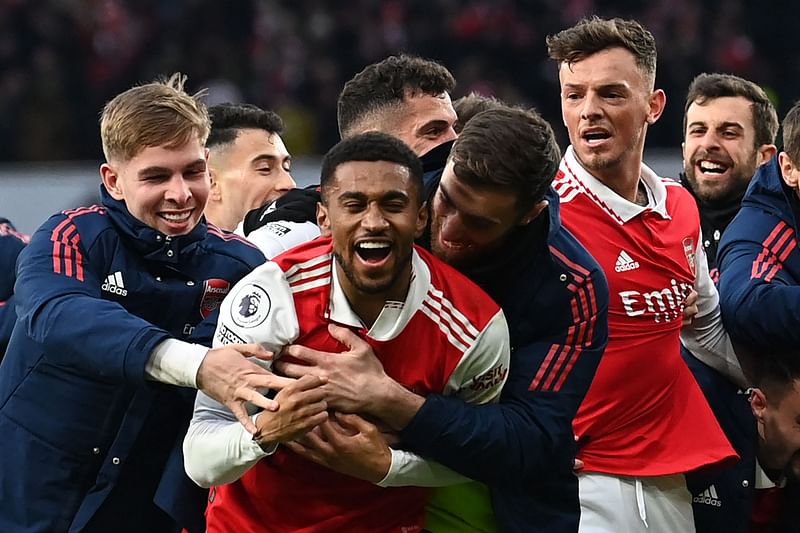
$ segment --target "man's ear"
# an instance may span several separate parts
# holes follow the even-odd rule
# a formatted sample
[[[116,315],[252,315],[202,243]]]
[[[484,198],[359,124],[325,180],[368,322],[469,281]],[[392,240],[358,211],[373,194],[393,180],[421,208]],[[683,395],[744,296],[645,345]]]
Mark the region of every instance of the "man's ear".
[[[767,408],[767,401],[764,392],[758,388],[751,389],[750,398],[751,409],[754,415],[759,421],[763,421],[765,412]]]
[[[656,89],[651,94],[649,98],[649,110],[646,121],[649,125],[653,124],[659,119],[665,108],[666,102],[666,93],[661,89]]]
[[[798,186],[798,172],[793,172],[795,166],[788,154],[782,151],[778,154],[779,160],[779,166],[784,180],[787,185],[796,190]]]
[[[427,202],[423,202],[419,209],[415,226],[415,239],[421,237],[427,225],[429,216],[429,212]]]
[[[121,182],[116,170],[111,167],[108,163],[103,163],[99,169],[102,181],[109,194],[116,200],[120,201],[124,200],[124,191],[121,186]]]
[[[522,218],[518,225],[526,225],[528,224],[538,217],[549,204],[547,200],[543,199],[536,203]]]
[[[330,221],[327,207],[321,202],[317,202],[317,209],[316,213],[317,225],[319,226],[322,236],[328,236],[331,234],[330,225]]]
[[[209,200],[212,200],[218,203],[222,201],[222,194],[221,190],[215,169],[209,166],[210,187],[209,196]]]
[[[773,144],[766,144],[760,146],[757,150],[757,166],[760,166],[768,162],[776,155],[777,151],[777,147]]]

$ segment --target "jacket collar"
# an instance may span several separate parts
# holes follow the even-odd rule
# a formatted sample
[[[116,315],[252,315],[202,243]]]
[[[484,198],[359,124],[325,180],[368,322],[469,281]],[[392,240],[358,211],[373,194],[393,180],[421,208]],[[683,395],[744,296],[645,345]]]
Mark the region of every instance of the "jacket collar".
[[[574,149],[571,145],[565,153],[562,163],[562,170],[568,178],[574,180],[585,195],[620,224],[626,223],[645,211],[652,211],[658,213],[663,219],[670,219],[666,206],[666,187],[661,179],[646,165],[642,164],[640,178],[646,189],[648,200],[647,205],[641,206],[622,197],[592,175],[580,163],[574,153]]]
[[[130,213],[125,202],[113,199],[101,183],[100,189],[101,201],[118,232],[129,247],[140,253],[146,260],[159,262],[174,265],[180,263],[183,256],[194,251],[200,241],[206,237],[207,228],[204,217],[190,233],[180,236],[168,236],[141,222]]]
[[[715,229],[724,230],[739,211],[742,199],[744,195],[744,191],[732,198],[721,201],[707,202],[698,197],[687,177],[685,173],[680,173],[680,182],[683,186],[693,197],[697,203],[700,215],[704,222],[711,226]]]

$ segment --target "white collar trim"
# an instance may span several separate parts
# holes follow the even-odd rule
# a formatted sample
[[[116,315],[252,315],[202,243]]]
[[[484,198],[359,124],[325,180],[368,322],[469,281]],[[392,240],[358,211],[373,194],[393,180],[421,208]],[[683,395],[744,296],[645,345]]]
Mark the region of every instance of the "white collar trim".
[[[596,178],[583,167],[575,155],[573,147],[569,146],[566,151],[563,161],[563,171],[577,181],[590,199],[596,203],[619,223],[623,224],[628,222],[640,214],[648,210],[658,213],[663,219],[670,219],[666,206],[667,191],[663,180],[644,164],[642,164],[640,178],[645,187],[648,198],[647,206],[641,206],[622,197]]]
[[[393,301],[387,301],[375,322],[367,333],[369,337],[381,341],[389,341],[401,333],[416,311],[421,306],[430,285],[430,272],[427,265],[418,254],[416,250],[412,250],[411,282],[405,302]],[[331,320],[338,323],[358,328],[364,328],[363,322],[353,310],[344,292],[338,279],[339,265],[333,257],[330,304],[328,314]]]

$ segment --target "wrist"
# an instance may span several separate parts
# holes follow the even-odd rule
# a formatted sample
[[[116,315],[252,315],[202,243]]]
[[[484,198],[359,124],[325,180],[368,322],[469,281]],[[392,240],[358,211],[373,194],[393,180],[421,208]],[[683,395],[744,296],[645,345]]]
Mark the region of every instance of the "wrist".
[[[424,398],[409,390],[405,387],[392,379],[389,379],[383,388],[383,394],[381,394],[378,402],[372,402],[373,411],[372,415],[380,419],[390,427],[393,431],[399,431],[405,428],[417,413],[424,403]]]

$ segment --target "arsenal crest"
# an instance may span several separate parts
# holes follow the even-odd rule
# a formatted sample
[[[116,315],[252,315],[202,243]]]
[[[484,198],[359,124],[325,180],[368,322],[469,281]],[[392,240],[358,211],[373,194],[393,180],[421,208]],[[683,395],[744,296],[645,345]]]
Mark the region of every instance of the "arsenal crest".
[[[204,292],[200,304],[200,313],[203,318],[207,318],[212,312],[218,308],[230,289],[230,283],[223,279],[209,279],[204,282]]]
[[[685,255],[690,269],[693,276],[696,276],[696,249],[693,237],[686,237],[682,242]]]

